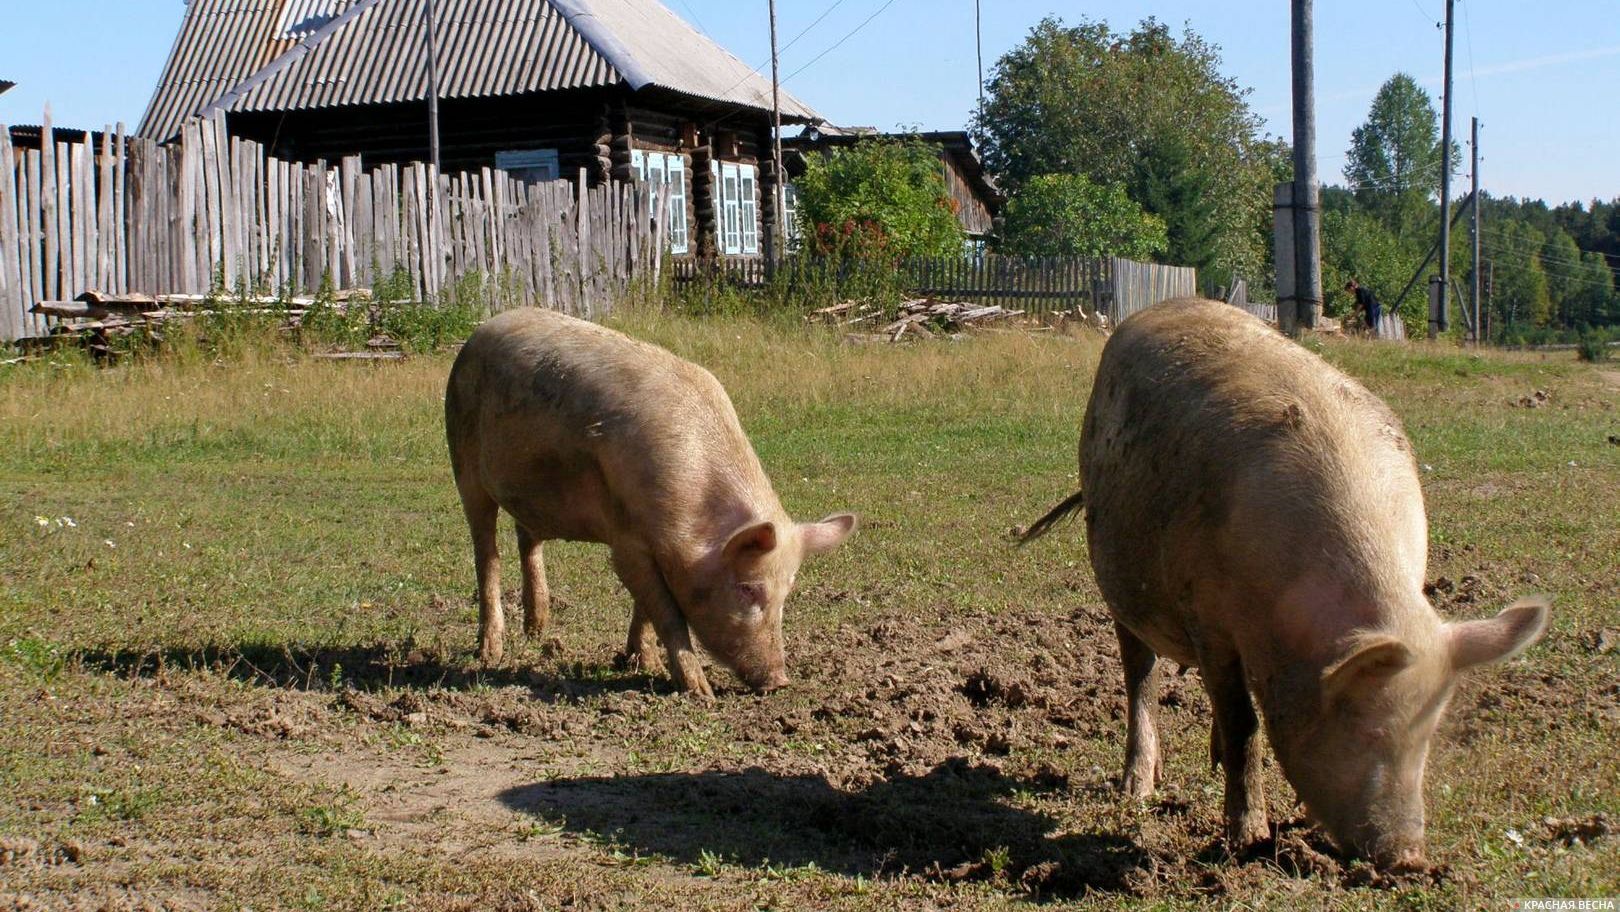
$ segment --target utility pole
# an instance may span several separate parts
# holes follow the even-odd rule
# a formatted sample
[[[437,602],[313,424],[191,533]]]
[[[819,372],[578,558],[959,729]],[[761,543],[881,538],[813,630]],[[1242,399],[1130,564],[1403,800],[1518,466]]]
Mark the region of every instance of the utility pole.
[[[428,67],[428,97],[430,162],[437,173],[441,166],[439,132],[438,96],[439,92],[436,59],[436,40],[434,18],[434,0],[425,0],[426,22],[426,36]]]
[[[983,130],[984,104],[984,78],[982,44],[982,21],[981,0],[975,0],[975,23],[979,105],[978,110],[980,129]]]
[[[1450,202],[1453,80],[1452,76],[1454,0],[1446,0],[1444,71],[1444,91],[1442,107],[1441,172],[1440,285],[1440,297],[1437,314],[1431,316],[1428,335],[1432,339],[1449,328],[1447,294],[1450,276]]]
[[[770,36],[771,50],[773,122],[773,149],[772,210],[773,214],[772,251],[769,261],[773,269],[780,262],[785,244],[785,232],[783,202],[785,179],[783,164],[781,137],[781,115],[779,93],[779,65],[778,58],[776,4],[774,0],[769,0]]]
[[[1480,321],[1481,313],[1480,303],[1481,287],[1480,265],[1481,245],[1481,205],[1479,185],[1480,176],[1479,137],[1480,120],[1474,116],[1471,125],[1471,200],[1472,216],[1471,303],[1473,311],[1473,321],[1474,341],[1476,345],[1482,344],[1484,340],[1483,328]]]
[[[1279,323],[1291,335],[1298,335],[1301,330],[1314,327],[1316,314],[1322,302],[1320,255],[1319,214],[1315,134],[1312,0],[1292,0],[1293,146],[1294,178],[1291,191],[1292,229],[1292,266],[1291,299],[1279,301]]]

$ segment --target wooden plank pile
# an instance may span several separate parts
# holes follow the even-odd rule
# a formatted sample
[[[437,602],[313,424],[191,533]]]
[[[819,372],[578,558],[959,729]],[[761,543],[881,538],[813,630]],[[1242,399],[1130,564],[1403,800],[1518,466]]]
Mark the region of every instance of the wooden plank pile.
[[[282,331],[290,332],[299,328],[305,316],[318,305],[314,296],[271,297],[234,295],[225,300],[205,295],[181,293],[150,295],[89,290],[68,301],[41,301],[30,309],[33,314],[75,321],[53,325],[48,335],[19,340],[18,344],[26,348],[49,348],[66,343],[79,343],[96,355],[112,355],[111,340],[144,331],[161,340],[164,326],[192,320],[203,314],[228,314],[282,317]],[[368,341],[367,351],[319,354],[315,357],[351,360],[395,360],[403,357],[395,341],[379,335]],[[336,313],[347,314],[351,307],[371,308],[372,302],[369,290],[347,289],[334,292],[330,303],[324,305]]]
[[[851,301],[813,311],[808,319],[848,326],[869,324],[874,331],[868,341],[899,342],[906,338],[930,338],[943,335],[950,336],[972,329],[1022,316],[1024,311],[1005,308],[999,305],[978,305],[961,302],[940,301],[927,297],[903,301],[892,314],[875,305]]]

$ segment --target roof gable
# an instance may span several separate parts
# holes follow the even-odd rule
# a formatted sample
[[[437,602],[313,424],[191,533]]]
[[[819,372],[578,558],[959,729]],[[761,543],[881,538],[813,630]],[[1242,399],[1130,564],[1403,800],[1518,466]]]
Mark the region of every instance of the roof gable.
[[[193,0],[139,132],[159,140],[174,136],[182,121],[218,101],[231,111],[293,110],[422,100],[428,96],[424,6],[417,0],[214,0]],[[653,86],[705,101],[769,110],[770,83],[655,0],[435,0],[440,98],[472,98],[620,84],[638,90]],[[783,118],[801,122],[821,119],[814,111],[783,92]]]

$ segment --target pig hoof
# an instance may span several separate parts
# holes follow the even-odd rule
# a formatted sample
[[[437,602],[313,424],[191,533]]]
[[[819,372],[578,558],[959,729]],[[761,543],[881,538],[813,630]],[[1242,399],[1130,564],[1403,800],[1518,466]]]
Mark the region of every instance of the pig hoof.
[[[487,665],[493,665],[501,662],[504,652],[503,644],[498,641],[487,641],[482,643],[479,652],[480,661]]]
[[[1126,774],[1122,783],[1122,791],[1128,796],[1134,799],[1146,799],[1154,793],[1156,785],[1155,776],[1132,771]]]
[[[1246,856],[1271,839],[1269,824],[1263,815],[1245,815],[1229,824],[1227,836],[1230,853],[1234,856]]]
[[[618,654],[615,659],[616,666],[623,671],[648,675],[657,675],[665,673],[665,665],[660,656],[632,652]]]

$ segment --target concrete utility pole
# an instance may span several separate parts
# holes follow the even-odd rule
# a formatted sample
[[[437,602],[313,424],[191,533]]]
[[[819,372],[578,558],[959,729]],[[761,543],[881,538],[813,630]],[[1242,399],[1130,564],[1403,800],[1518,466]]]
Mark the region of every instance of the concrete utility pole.
[[[438,78],[436,60],[436,40],[434,18],[434,0],[425,0],[428,79],[429,147],[430,161],[436,172],[441,168],[440,153],[438,101]]]
[[[773,151],[772,208],[773,216],[772,247],[770,262],[773,266],[780,262],[785,244],[785,232],[783,202],[785,183],[781,138],[781,115],[779,95],[779,75],[776,7],[775,0],[769,0],[770,32],[772,77],[773,127]]]
[[[1452,77],[1454,0],[1446,0],[1444,71],[1444,91],[1442,107],[1441,172],[1441,204],[1442,212],[1440,232],[1440,296],[1437,312],[1431,317],[1428,336],[1432,339],[1449,329],[1447,293],[1450,275],[1450,201],[1453,81]]]
[[[1313,328],[1322,302],[1319,221],[1319,193],[1316,164],[1312,0],[1292,0],[1293,144],[1294,181],[1287,192],[1292,232],[1279,247],[1279,323],[1287,334],[1297,335],[1304,329]],[[1278,236],[1285,234],[1286,226],[1279,226]],[[1282,274],[1285,270],[1290,273],[1285,282]]]
[[[1483,343],[1484,339],[1481,317],[1480,299],[1481,295],[1480,259],[1481,251],[1481,203],[1479,185],[1480,176],[1479,139],[1480,122],[1477,116],[1472,118],[1471,131],[1471,190],[1470,203],[1472,210],[1471,304],[1473,312],[1473,332],[1476,345]]]

